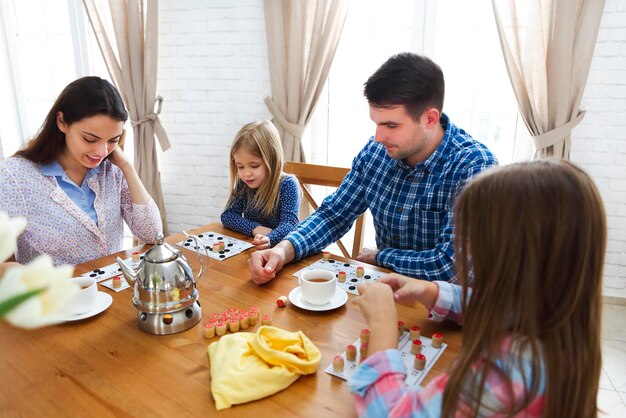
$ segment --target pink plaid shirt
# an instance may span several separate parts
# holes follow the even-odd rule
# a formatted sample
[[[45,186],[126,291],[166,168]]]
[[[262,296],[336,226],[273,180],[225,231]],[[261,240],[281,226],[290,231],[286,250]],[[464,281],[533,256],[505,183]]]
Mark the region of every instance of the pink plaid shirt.
[[[66,195],[58,185],[55,177],[43,176],[40,165],[19,157],[12,157],[0,163],[0,209],[12,216],[22,216],[27,218],[27,227],[17,240],[16,260],[20,263],[26,263],[40,254],[49,254],[56,265],[65,264],[78,264],[122,250],[123,241],[123,220],[128,224],[133,234],[146,243],[154,242],[156,234],[162,232],[162,227],[159,210],[151,198],[147,204],[132,204],[130,193],[124,175],[118,167],[105,160],[101,165],[101,171],[88,179],[88,185],[96,194],[94,205],[98,221],[98,225]]]
[[[408,388],[405,384],[407,371],[399,351],[394,349],[378,352],[365,360],[352,376],[349,382],[350,389],[354,395],[357,413],[362,417],[441,417],[443,395],[448,379],[448,374],[441,375],[422,388]],[[513,390],[513,397],[509,396],[507,381],[497,372],[491,372],[487,377],[484,394],[478,416],[485,417],[503,417],[507,415],[494,412],[506,410],[512,405],[518,405],[524,398],[525,392],[530,388],[534,379],[540,379],[539,392],[528,407],[515,417],[531,418],[543,416],[545,393],[545,376],[533,376],[530,367],[532,358],[517,348],[510,338],[502,342],[500,354],[494,361],[496,366],[503,365],[512,360],[513,366],[522,364],[520,368],[513,368],[513,373],[509,376]],[[432,313],[434,320],[452,316],[459,323],[463,320],[460,312],[462,292],[460,286],[444,282],[435,282],[439,287],[439,296]],[[472,411],[467,404],[461,401],[454,416],[459,417],[472,416]],[[476,374],[480,373],[482,361],[477,360],[471,371]]]

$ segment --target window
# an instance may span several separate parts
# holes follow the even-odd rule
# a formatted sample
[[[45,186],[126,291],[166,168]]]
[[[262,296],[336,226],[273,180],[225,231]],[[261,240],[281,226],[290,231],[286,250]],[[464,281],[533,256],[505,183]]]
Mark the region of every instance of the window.
[[[442,67],[446,83],[444,111],[454,123],[488,146],[503,164],[531,156],[531,142],[521,119],[518,115],[517,105],[504,62],[490,2],[469,2],[461,0],[399,0],[388,2],[361,0],[351,4],[329,77],[303,141],[307,161],[316,164],[350,167],[353,158],[373,134],[375,127],[369,116],[367,103],[363,96],[363,83],[387,58],[398,52],[411,51],[429,56]],[[364,246],[375,247],[372,217],[368,216]],[[332,191],[317,187],[312,191],[318,200]]]
[[[0,54],[0,91],[9,93],[0,95],[0,150],[5,158],[11,155],[36,134],[55,99],[64,87],[76,78],[88,75],[95,75],[110,80],[81,0],[1,0],[0,5],[0,45],[6,49],[6,54]],[[132,129],[127,122],[126,130],[125,150],[132,162]],[[132,238],[125,224],[125,247],[132,247]]]

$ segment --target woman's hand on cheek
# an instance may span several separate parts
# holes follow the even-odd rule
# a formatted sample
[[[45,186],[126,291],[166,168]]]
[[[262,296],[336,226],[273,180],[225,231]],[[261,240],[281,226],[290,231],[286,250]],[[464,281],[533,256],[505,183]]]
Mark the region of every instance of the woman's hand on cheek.
[[[119,146],[116,146],[114,150],[108,155],[108,160],[113,164],[117,166],[124,171],[124,169],[128,167],[132,167],[131,163],[127,156]]]

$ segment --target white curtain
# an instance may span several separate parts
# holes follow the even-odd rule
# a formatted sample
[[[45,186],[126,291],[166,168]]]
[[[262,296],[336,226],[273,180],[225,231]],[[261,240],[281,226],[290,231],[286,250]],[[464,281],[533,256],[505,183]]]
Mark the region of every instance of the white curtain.
[[[579,107],[584,92],[604,6],[606,0],[491,0],[506,66],[518,103],[521,115],[533,139],[535,150],[535,157],[550,156],[569,159],[572,129],[583,119],[585,113]]]
[[[304,155],[301,143],[303,132],[313,113],[314,109],[327,77],[345,21],[349,0],[265,0],[264,4],[271,88],[271,97],[266,97],[265,102],[281,135],[286,161],[304,161]]]
[[[108,70],[113,82],[120,92],[129,111],[134,137],[134,164],[140,178],[159,208],[162,218],[164,235],[168,234],[167,220],[161,187],[160,174],[158,167],[155,139],[155,134],[158,139],[162,150],[166,151],[171,145],[159,119],[163,99],[156,95],[158,46],[158,0],[83,0],[89,19]]]

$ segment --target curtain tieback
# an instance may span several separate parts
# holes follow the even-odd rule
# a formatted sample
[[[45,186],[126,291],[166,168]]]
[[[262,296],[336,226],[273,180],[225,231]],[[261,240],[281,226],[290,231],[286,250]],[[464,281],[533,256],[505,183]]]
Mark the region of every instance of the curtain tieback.
[[[285,117],[277,105],[272,98],[268,96],[264,100],[270,112],[273,116],[275,121],[284,129],[289,133],[298,139],[301,139],[303,135],[305,129],[305,125],[294,123],[289,122]]]
[[[157,96],[155,100],[156,105],[157,103],[157,108],[156,112],[150,113],[146,115],[145,115],[140,119],[136,121],[131,120],[131,126],[134,127],[140,125],[149,121],[155,121],[161,112],[162,108],[163,97],[161,96]]]
[[[560,141],[570,136],[573,129],[584,117],[586,111],[580,111],[576,117],[565,124],[536,136],[532,137],[536,150],[544,149],[548,147],[556,144]]]

